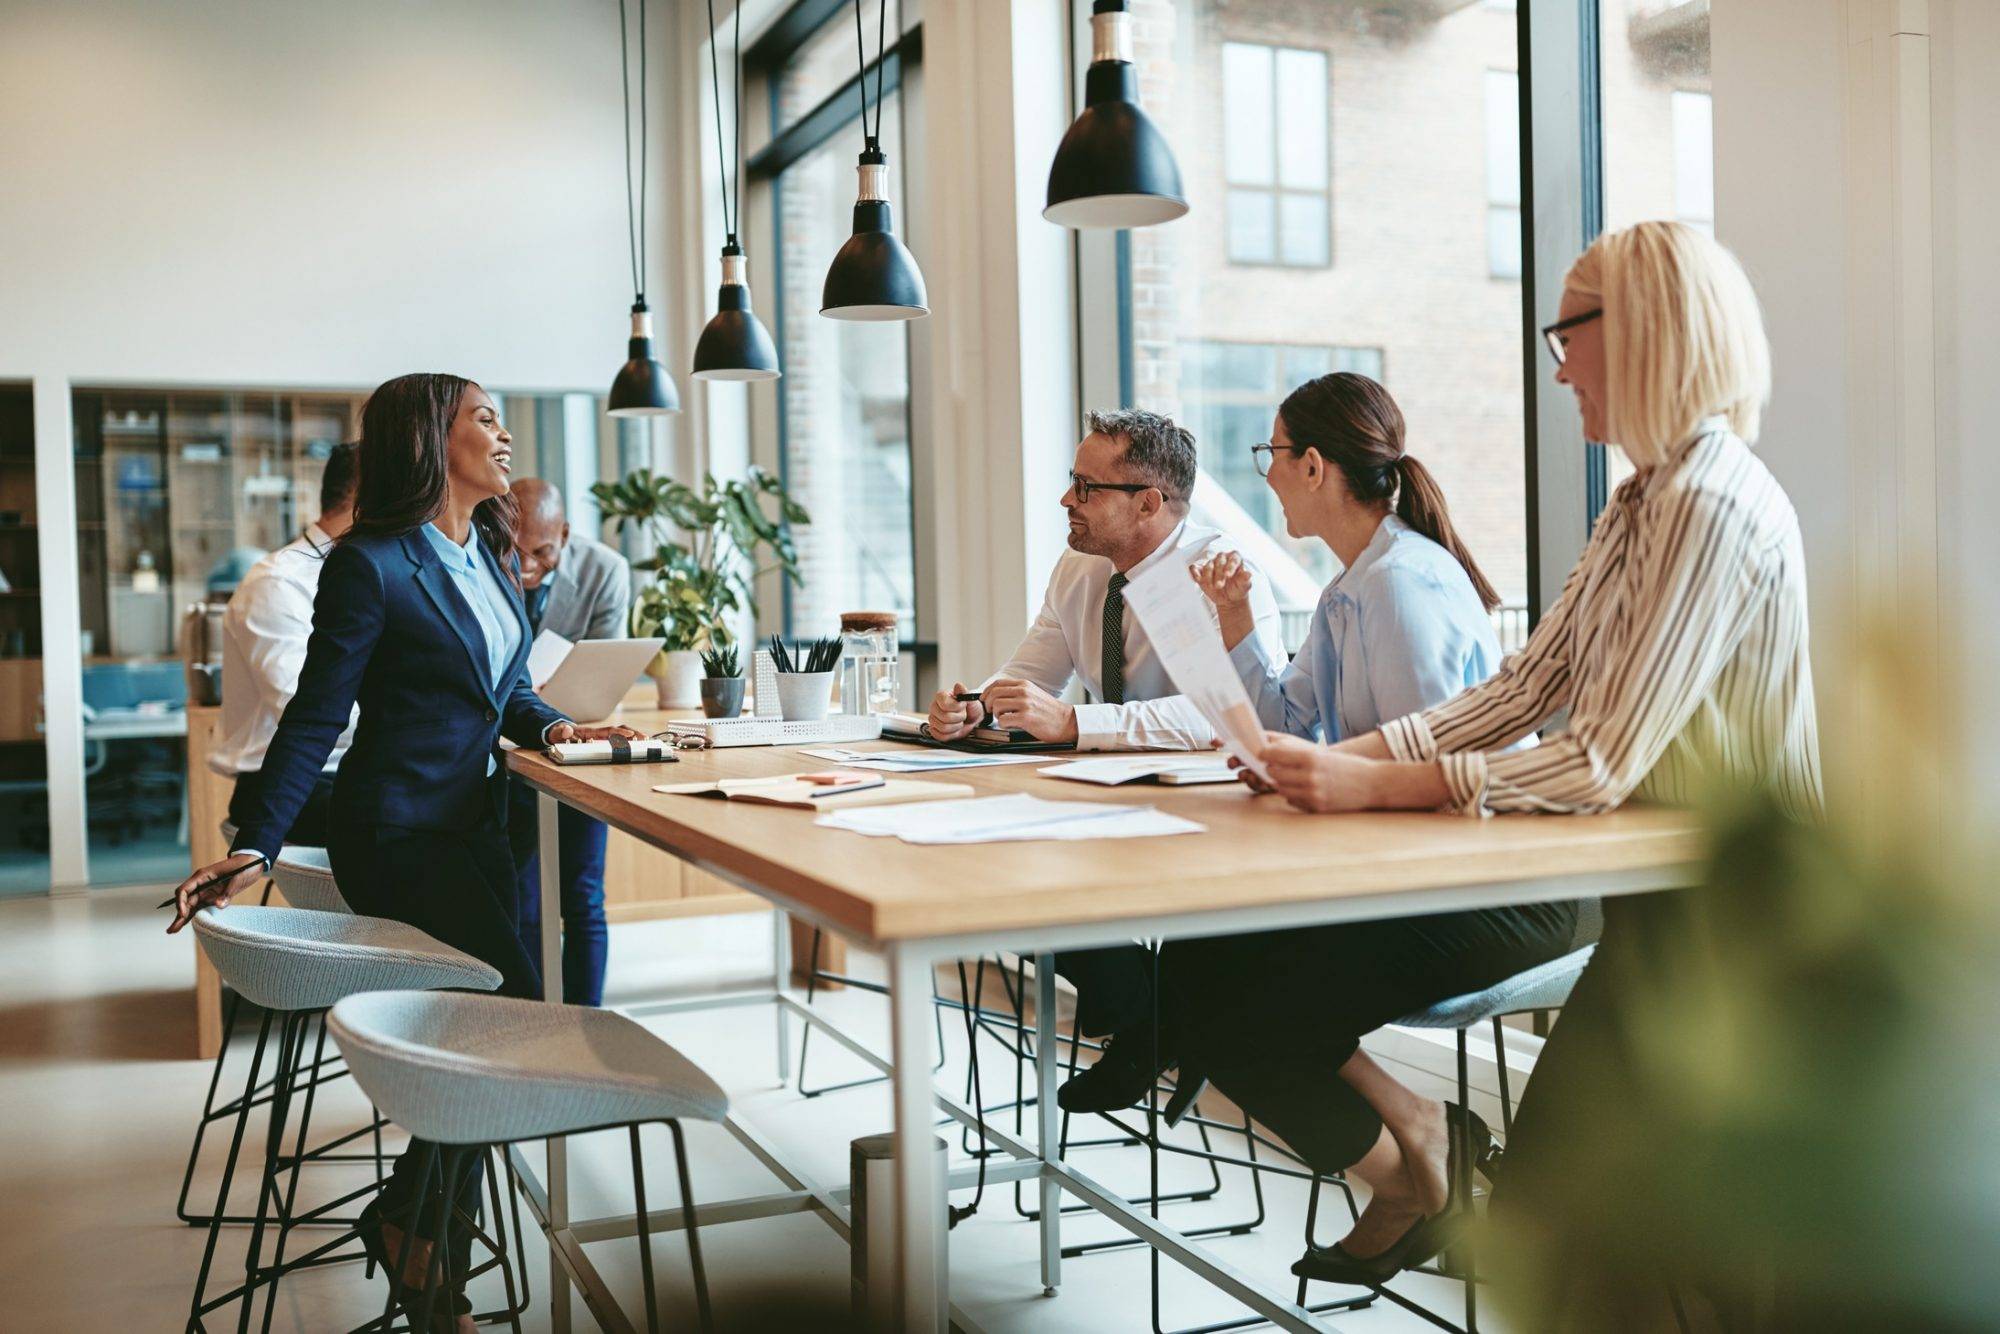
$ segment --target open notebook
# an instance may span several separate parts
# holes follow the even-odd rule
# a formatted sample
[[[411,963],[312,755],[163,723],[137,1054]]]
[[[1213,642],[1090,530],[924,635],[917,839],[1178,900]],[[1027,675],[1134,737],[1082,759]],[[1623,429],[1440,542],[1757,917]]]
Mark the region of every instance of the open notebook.
[[[890,778],[856,773],[852,777],[869,781],[831,783],[812,781],[825,775],[802,775],[748,779],[730,779],[657,785],[652,790],[660,793],[716,798],[808,810],[823,811],[892,804],[970,798],[975,790],[964,784]]]

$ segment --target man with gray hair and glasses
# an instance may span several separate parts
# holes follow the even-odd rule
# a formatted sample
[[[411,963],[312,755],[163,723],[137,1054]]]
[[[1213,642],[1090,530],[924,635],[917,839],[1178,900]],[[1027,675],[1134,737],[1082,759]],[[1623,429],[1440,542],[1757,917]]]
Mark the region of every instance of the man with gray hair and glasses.
[[[1202,750],[1215,745],[1216,735],[1194,704],[1179,695],[1123,597],[1125,583],[1166,560],[1186,562],[1238,548],[1220,531],[1188,521],[1198,462],[1193,435],[1167,417],[1146,411],[1091,412],[1060,502],[1068,515],[1068,547],[1052,572],[1043,606],[1017,650],[971,702],[962,681],[935,695],[927,723],[938,740],[960,738],[983,724],[1027,732],[1041,741],[1073,742],[1079,750]],[[1117,1032],[1119,1045],[1146,1045],[1152,1010],[1149,960],[1137,945],[1059,953],[1056,970],[1078,986],[1078,1028],[1088,1037]],[[1273,664],[1284,663],[1279,614],[1269,578],[1252,579],[1255,652]],[[1059,698],[1074,679],[1093,701],[1073,705]]]

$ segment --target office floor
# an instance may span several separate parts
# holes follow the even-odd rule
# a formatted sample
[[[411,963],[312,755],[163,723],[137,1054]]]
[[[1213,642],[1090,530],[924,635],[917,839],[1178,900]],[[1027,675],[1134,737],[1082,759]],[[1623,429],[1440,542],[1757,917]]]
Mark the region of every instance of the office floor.
[[[114,890],[83,897],[0,901],[0,1100],[8,1124],[0,1174],[6,1221],[0,1263],[9,1329],[138,1332],[179,1328],[201,1251],[203,1234],[175,1222],[172,1211],[190,1136],[211,1066],[181,1055],[192,1051],[191,937],[164,938],[152,908],[159,891]],[[977,1213],[952,1233],[954,1298],[988,1331],[1148,1330],[1148,1257],[1136,1248],[1066,1261],[1060,1295],[1040,1295],[1035,1226],[1015,1215],[1011,1187],[990,1186]],[[888,1128],[888,1095],[881,1084],[807,1099],[776,1085],[770,1011],[749,1007],[672,1017],[652,1025],[715,1075],[749,1119],[826,1184],[845,1181],[849,1140]],[[848,1254],[833,1232],[812,1214],[704,1228],[702,1238],[718,1314],[728,1328],[809,1327],[846,1308]],[[613,1003],[754,981],[768,966],[768,918],[747,916],[618,927],[612,936]],[[347,1328],[379,1313],[383,1287],[349,1264],[287,1278],[273,1328],[296,1331]],[[1281,1183],[1267,1188],[1269,1215],[1256,1232],[1211,1243],[1232,1265],[1280,1284],[1300,1249],[1304,1191]],[[696,1196],[750,1195],[779,1188],[771,1176],[723,1131],[698,1125],[688,1129]],[[630,1211],[629,1163],[622,1135],[575,1140],[573,1186],[578,1214]],[[1240,1316],[1242,1309],[1170,1263],[1159,1266],[1167,1329]],[[1442,1095],[1451,1052],[1415,1036],[1390,1033],[1373,1045],[1409,1081]],[[655,1238],[664,1324],[677,1329],[692,1324],[685,1249],[677,1234]],[[1224,1189],[1213,1201],[1167,1206],[1166,1215],[1183,1227],[1248,1218],[1254,1205],[1243,1173],[1224,1171]],[[595,1243],[590,1254],[633,1311],[643,1311],[635,1242]],[[881,998],[851,990],[821,998],[845,1026],[887,1050]],[[1082,1156],[1094,1173],[1135,1194],[1144,1188],[1146,1157],[1136,1149],[1091,1149]],[[1378,1334],[1429,1327],[1415,1317],[1381,1304],[1337,1319],[1333,1327]],[[862,1074],[860,1064],[824,1041],[813,1044],[809,1074],[815,1086]],[[314,1123],[359,1125],[365,1108],[349,1082],[330,1086]],[[657,1209],[676,1196],[665,1134],[648,1144],[649,1203]],[[1457,1284],[1416,1275],[1401,1290],[1449,1315],[1460,1303]],[[546,1330],[546,1251],[529,1251],[535,1301],[525,1328]],[[989,1105],[1011,1092],[1012,1074],[989,1044],[981,1060]],[[363,1183],[349,1168],[322,1167],[307,1175],[305,1189],[332,1195]],[[948,1022],[946,1087],[963,1086],[964,1029]],[[1087,1214],[1065,1221],[1067,1242],[1117,1236],[1109,1222]],[[1206,1178],[1192,1161],[1167,1159],[1162,1175],[1169,1191]],[[197,1179],[195,1198],[212,1201],[220,1154]],[[1321,1239],[1337,1237],[1342,1209],[1330,1193]],[[220,1256],[240,1262],[244,1234],[227,1230]],[[1476,1078],[1491,1079],[1491,1064],[1476,1062]]]

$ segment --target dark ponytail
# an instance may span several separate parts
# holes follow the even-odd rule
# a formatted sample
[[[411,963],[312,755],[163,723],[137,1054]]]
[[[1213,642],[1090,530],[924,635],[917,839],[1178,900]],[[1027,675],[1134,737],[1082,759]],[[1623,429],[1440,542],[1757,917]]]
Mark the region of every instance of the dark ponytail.
[[[1486,610],[1493,611],[1501,601],[1451,523],[1444,495],[1430,471],[1406,452],[1404,417],[1392,397],[1378,382],[1355,372],[1336,372],[1313,379],[1291,392],[1277,412],[1291,441],[1294,457],[1313,447],[1342,474],[1352,495],[1361,503],[1394,501],[1396,514],[1415,531],[1442,546],[1461,564]]]
[[[371,394],[363,410],[354,521],[346,536],[369,534],[399,536],[413,531],[442,514],[448,499],[447,443],[464,394],[475,382],[446,373],[416,373],[386,381]],[[478,504],[471,521],[503,569],[512,571],[518,506],[509,492]]]

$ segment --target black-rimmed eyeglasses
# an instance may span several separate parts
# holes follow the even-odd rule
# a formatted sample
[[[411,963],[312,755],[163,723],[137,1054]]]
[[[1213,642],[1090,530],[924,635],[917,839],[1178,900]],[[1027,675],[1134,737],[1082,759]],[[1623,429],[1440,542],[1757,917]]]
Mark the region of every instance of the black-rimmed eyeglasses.
[[[1565,331],[1597,319],[1603,315],[1603,309],[1590,310],[1543,327],[1541,332],[1556,364],[1560,366],[1565,363],[1568,340],[1564,335]]]
[[[1076,495],[1079,504],[1087,504],[1095,491],[1110,491],[1134,494],[1157,488],[1150,484],[1103,482],[1086,479],[1072,471],[1069,475],[1070,490]]]
[[[1294,450],[1289,446],[1279,445],[1273,442],[1264,442],[1252,446],[1250,450],[1257,473],[1260,477],[1268,477],[1273,458],[1279,450]]]

